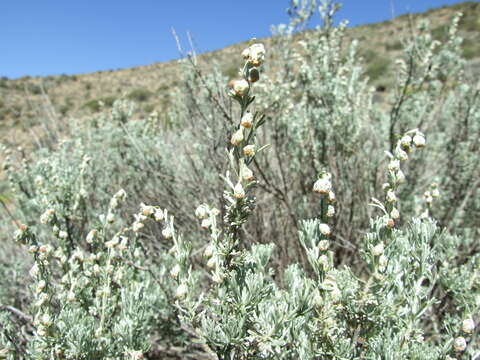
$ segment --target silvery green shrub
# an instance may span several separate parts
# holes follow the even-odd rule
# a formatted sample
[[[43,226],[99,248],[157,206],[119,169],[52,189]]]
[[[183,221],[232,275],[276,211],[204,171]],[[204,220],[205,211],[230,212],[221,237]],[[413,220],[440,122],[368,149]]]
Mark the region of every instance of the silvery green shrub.
[[[404,54],[392,68],[396,80],[384,103],[375,104],[356,41],[345,47],[346,23],[334,27],[333,16],[338,7],[328,1],[292,1],[290,25],[278,27],[270,48],[254,41],[241,53],[246,62],[232,82],[210,64],[206,68],[193,56],[183,59],[184,82],[169,113],[169,126],[161,126],[156,115],[134,120],[134,107],[127,100],[117,100],[112,109],[71,127],[65,139],[26,156],[20,151],[5,160],[16,207],[12,213],[19,226],[14,235],[22,252],[31,251],[32,270],[23,276],[23,300],[11,303],[12,285],[1,295],[0,357],[16,358],[117,359],[155,358],[159,351],[180,357],[233,359],[439,359],[476,357],[479,350],[477,330],[480,290],[478,243],[478,86],[464,76],[456,18],[443,45],[433,40],[424,22],[406,42]],[[319,6],[322,25],[299,39],[297,34]],[[12,277],[6,268],[1,273]]]

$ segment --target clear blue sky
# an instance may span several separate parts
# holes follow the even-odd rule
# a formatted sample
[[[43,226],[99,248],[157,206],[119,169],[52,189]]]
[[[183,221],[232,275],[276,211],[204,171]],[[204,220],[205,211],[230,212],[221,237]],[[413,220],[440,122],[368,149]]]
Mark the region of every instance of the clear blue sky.
[[[0,0],[0,75],[12,78],[28,75],[72,74],[130,67],[169,60],[179,57],[171,31],[173,26],[186,45],[186,32],[190,31],[200,52],[214,50],[253,37],[262,38],[270,35],[270,24],[289,23],[285,10],[289,4],[287,0],[97,0]],[[410,12],[420,12],[430,8],[462,2],[457,0],[343,0],[344,5],[338,17],[349,20],[351,25],[383,21],[392,17],[392,9],[395,16]]]

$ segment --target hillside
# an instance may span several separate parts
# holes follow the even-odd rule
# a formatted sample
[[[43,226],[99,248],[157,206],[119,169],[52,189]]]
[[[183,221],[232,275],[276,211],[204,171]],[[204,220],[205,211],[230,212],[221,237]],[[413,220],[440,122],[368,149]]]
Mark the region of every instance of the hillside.
[[[40,125],[46,116],[57,120],[76,118],[101,111],[102,107],[110,107],[116,98],[126,97],[138,103],[138,115],[147,114],[155,110],[161,113],[170,101],[170,89],[176,86],[180,70],[178,60],[127,69],[103,71],[86,74],[39,77],[26,77],[12,80],[5,78],[0,78],[0,141],[5,141],[12,145],[25,144],[32,128]],[[446,33],[446,27],[453,15],[459,11],[463,12],[464,16],[460,24],[460,33],[464,38],[464,54],[470,63],[470,67],[476,73],[480,65],[480,45],[476,39],[480,30],[480,2],[465,2],[457,5],[430,10],[425,13],[401,16],[389,21],[350,28],[348,32],[350,39],[359,39],[361,52],[366,64],[366,72],[379,93],[388,88],[390,82],[389,66],[393,60],[402,50],[402,38],[409,36],[413,24],[424,17],[430,21],[433,36],[441,41]],[[224,74],[230,77],[235,76],[236,70],[231,54],[237,53],[245,44],[238,43],[220,50],[199,55],[199,62],[204,63],[214,61],[218,63]],[[268,44],[271,39],[262,39]]]

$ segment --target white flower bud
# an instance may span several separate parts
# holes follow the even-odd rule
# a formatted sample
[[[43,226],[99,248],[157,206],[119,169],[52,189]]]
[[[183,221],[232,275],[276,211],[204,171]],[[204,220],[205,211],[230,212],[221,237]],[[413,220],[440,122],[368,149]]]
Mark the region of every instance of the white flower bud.
[[[250,181],[249,182],[254,180],[254,176],[252,170],[251,170],[246,166],[245,165],[242,169],[242,176],[243,180],[248,181]]]
[[[171,269],[170,274],[170,276],[175,279],[177,278],[181,270],[181,268],[179,264],[177,264]]]
[[[425,146],[426,142],[425,138],[424,136],[420,134],[416,134],[413,139],[413,141],[414,145],[418,148],[423,148]]]
[[[383,254],[384,252],[384,244],[385,243],[381,242],[374,246],[371,251],[373,256],[379,256]]]
[[[329,236],[331,234],[331,230],[329,225],[323,223],[319,225],[319,227],[320,233],[326,236]]]
[[[141,230],[144,226],[144,224],[138,221],[135,221],[132,226],[132,230],[135,232],[137,232]]]
[[[424,196],[424,199],[427,204],[431,204],[433,201],[433,197],[431,195],[430,191],[426,191],[423,196]]]
[[[400,144],[405,147],[409,147],[411,144],[412,140],[411,136],[408,135],[404,135],[400,140]]]
[[[401,184],[405,183],[406,178],[402,170],[400,168],[395,175],[397,184]]]
[[[334,216],[335,212],[335,210],[334,206],[330,205],[328,205],[327,210],[326,216],[330,218]]]
[[[390,189],[390,190],[387,191],[386,198],[387,202],[391,202],[392,203],[396,201],[397,199],[394,191]]]
[[[318,245],[318,247],[320,251],[324,251],[328,250],[330,244],[328,240],[321,240]]]
[[[204,252],[204,256],[208,258],[212,257],[213,255],[213,253],[214,249],[212,244],[210,244],[205,248]]]
[[[237,183],[234,188],[234,197],[239,200],[244,198],[245,196],[245,192],[243,187],[241,183]]]
[[[328,194],[328,200],[331,204],[332,203],[336,201],[336,197],[334,192],[333,191],[329,191]]]
[[[243,50],[241,56],[242,54],[242,56],[246,61],[250,56],[250,50],[251,49],[247,48]]]
[[[329,260],[327,256],[325,255],[321,255],[318,260],[319,263],[322,267],[325,270],[329,268]]]
[[[440,193],[438,189],[436,188],[435,188],[431,190],[431,196],[434,198],[438,198],[440,195]]]
[[[313,190],[313,191],[320,194],[325,195],[329,194],[332,188],[331,180],[327,177],[324,176],[320,178],[314,183]]]
[[[159,222],[163,221],[165,216],[164,215],[163,211],[160,209],[156,209],[154,213],[154,215],[155,221]]]
[[[217,260],[215,256],[212,256],[207,262],[207,264],[206,264],[209,269],[213,269],[215,268],[217,264]]]
[[[118,199],[114,197],[110,200],[110,208],[112,209],[116,209],[118,206]]]
[[[393,208],[390,214],[391,218],[395,220],[398,220],[400,218],[400,214],[397,208]]]
[[[62,239],[66,239],[68,238],[68,234],[67,232],[62,230],[63,231],[60,231],[58,236],[60,236],[58,237]]]
[[[231,140],[231,144],[235,146],[237,146],[241,144],[241,143],[244,139],[243,133],[243,129],[241,126],[232,136]]]
[[[253,157],[255,154],[255,146],[253,145],[248,145],[244,147],[243,150],[244,155],[248,157]]]
[[[125,200],[127,195],[124,189],[120,189],[114,196],[114,198],[121,200]]]
[[[67,295],[67,300],[68,302],[72,302],[76,300],[75,299],[76,297],[74,292],[73,291],[69,291]]]
[[[408,154],[403,150],[399,148],[397,148],[395,152],[396,157],[401,161],[405,161],[408,160]]]
[[[378,262],[380,266],[385,267],[386,267],[386,266],[388,262],[388,258],[383,254],[382,253],[379,257]]]
[[[475,327],[475,323],[474,323],[473,319],[469,318],[462,321],[462,331],[468,334],[472,334],[473,331]]]
[[[86,238],[86,242],[90,244],[93,243],[97,236],[98,232],[97,230],[93,229],[88,233]]]
[[[55,210],[53,209],[48,209],[41,215],[40,220],[40,222],[43,224],[48,224],[52,220],[55,213]]]
[[[242,79],[238,80],[234,80],[229,83],[229,85],[231,89],[231,95],[236,96],[242,96],[246,94],[249,88],[249,84],[246,80]]]
[[[171,226],[169,226],[165,227],[162,231],[162,235],[167,239],[169,239],[173,237],[173,230]]]
[[[394,159],[392,160],[391,160],[388,166],[388,168],[389,170],[394,172],[400,169],[400,161],[398,159]]]
[[[248,60],[252,65],[257,66],[261,65],[264,61],[265,55],[265,49],[263,44],[257,43],[258,44],[254,44],[249,47],[249,55]]]
[[[198,206],[195,212],[196,217],[200,219],[204,219],[208,217],[208,210],[206,205],[202,204],[203,205]]]
[[[465,338],[460,336],[461,337],[457,337],[454,341],[454,349],[459,352],[463,352],[466,349],[467,345]]]
[[[153,215],[155,211],[155,208],[153,206],[149,206],[142,203],[140,204],[141,208],[142,214],[147,217]]]
[[[242,117],[241,122],[241,126],[245,128],[251,128],[253,125],[253,115],[249,112],[248,112]]]
[[[211,225],[211,223],[210,219],[203,219],[201,223],[201,227],[204,229],[208,229]]]
[[[395,226],[395,222],[394,219],[390,218],[386,217],[388,218],[385,218],[385,226],[387,226],[389,228],[393,228]]]
[[[40,280],[37,286],[37,290],[36,288],[37,293],[39,293],[43,291],[45,289],[46,285],[46,284],[45,280]]]
[[[107,222],[109,223],[113,223],[115,219],[115,217],[113,213],[108,213],[106,219]]]
[[[179,285],[176,290],[176,297],[179,298],[184,298],[186,295],[188,291],[188,286],[184,283],[183,283]]]
[[[52,320],[51,316],[47,313],[44,313],[41,318],[41,322],[44,326],[48,327],[52,325]]]

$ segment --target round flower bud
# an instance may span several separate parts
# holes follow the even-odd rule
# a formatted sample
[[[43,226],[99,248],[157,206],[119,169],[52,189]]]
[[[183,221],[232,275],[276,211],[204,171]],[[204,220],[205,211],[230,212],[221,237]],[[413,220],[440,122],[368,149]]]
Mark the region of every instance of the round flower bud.
[[[149,206],[142,203],[141,204],[141,210],[143,215],[148,217],[154,214],[155,208],[153,206]]]
[[[208,261],[207,263],[207,267],[210,269],[214,269],[216,267],[217,261],[216,257],[212,256]]]
[[[473,330],[474,330],[475,326],[473,319],[469,318],[462,321],[462,331],[468,334],[472,334]]]
[[[413,141],[414,145],[418,148],[423,148],[425,145],[426,141],[424,136],[420,134],[416,134],[413,139]]]
[[[400,145],[401,143],[402,147],[409,147],[411,144],[412,140],[411,136],[407,135],[404,135],[400,140]]]
[[[400,168],[395,175],[397,184],[401,184],[405,183],[406,178],[402,170]]]
[[[242,117],[241,122],[241,126],[245,128],[251,128],[253,125],[253,115],[249,112],[248,112]]]
[[[144,224],[143,223],[139,221],[135,221],[132,226],[132,230],[135,232],[137,232],[141,230],[144,226]]]
[[[243,179],[250,182],[254,180],[254,176],[252,170],[245,166],[243,169],[242,176]]]
[[[204,229],[208,229],[211,225],[211,223],[210,219],[203,219],[201,223],[201,227]]]
[[[212,257],[213,255],[213,253],[214,249],[212,244],[211,244],[207,245],[207,246],[204,251],[204,256],[208,258]]]
[[[169,226],[165,227],[162,231],[162,235],[167,239],[169,239],[173,237],[173,229]]]
[[[244,140],[243,129],[241,126],[240,129],[239,129],[232,135],[231,142],[232,145],[237,146]]]
[[[63,231],[60,231],[58,235],[59,237],[59,238],[63,239],[67,239],[68,235],[68,233],[67,232],[62,230]]]
[[[90,244],[96,239],[98,232],[97,230],[93,229],[88,233],[86,238],[86,242]]]
[[[246,80],[242,79],[238,80],[234,80],[230,82],[231,92],[232,95],[237,96],[244,96],[247,92],[249,88],[249,84]]]
[[[391,160],[388,166],[388,169],[391,171],[396,171],[400,169],[400,161],[398,159],[394,159],[392,160]]]
[[[392,202],[392,203],[396,201],[397,199],[394,191],[390,189],[390,190],[387,191],[386,198],[387,202]]]
[[[234,197],[239,200],[239,199],[243,199],[245,196],[245,192],[241,183],[237,183],[234,188]]]
[[[383,254],[384,252],[384,246],[383,242],[381,242],[379,243],[373,247],[371,251],[373,256],[379,256]]]
[[[162,210],[160,209],[156,209],[154,213],[154,215],[155,221],[159,222],[163,221],[165,216]]]
[[[329,191],[328,194],[328,200],[331,204],[332,203],[336,201],[336,197],[334,192],[333,191]]]
[[[314,183],[313,190],[315,192],[323,195],[327,195],[331,191],[332,185],[330,179],[324,176],[320,178]]]
[[[460,336],[461,337],[457,337],[454,341],[454,349],[459,352],[463,352],[466,349],[467,345],[465,338]]]
[[[253,157],[255,154],[255,146],[253,145],[248,145],[244,147],[243,150],[244,155],[248,157]]]
[[[321,234],[327,236],[329,236],[331,234],[331,230],[329,225],[323,223],[319,225],[319,229]]]
[[[250,69],[248,73],[248,80],[252,83],[254,83],[258,81],[260,76],[259,71],[256,67],[254,67]]]
[[[395,152],[396,157],[401,161],[405,161],[408,160],[408,154],[403,150],[399,148],[397,148]]]
[[[241,56],[242,54],[242,56],[246,61],[249,58],[250,54],[250,50],[251,49],[247,48],[243,50]]]
[[[434,198],[438,198],[440,195],[440,193],[438,189],[436,188],[435,188],[431,190],[431,196]]]
[[[385,226],[387,226],[389,228],[393,228],[395,225],[395,221],[391,218],[386,218],[385,221]]]
[[[196,217],[200,219],[204,219],[208,217],[208,211],[207,207],[203,204],[199,206],[198,206],[195,212]]]
[[[181,265],[177,264],[171,269],[170,274],[170,276],[175,279],[177,278],[181,270],[180,266]]]
[[[188,291],[188,286],[185,284],[183,283],[179,285],[176,290],[176,297],[179,298],[184,298],[186,295]]]
[[[335,210],[334,206],[330,205],[329,204],[327,208],[327,212],[326,216],[330,218],[334,216],[335,212]]]
[[[253,66],[257,66],[261,65],[264,61],[265,53],[265,49],[263,44],[254,44],[249,47],[249,56],[248,60]]]
[[[388,258],[383,254],[379,256],[378,262],[380,266],[384,267],[386,266],[388,262]]]
[[[400,214],[397,208],[393,208],[390,214],[391,218],[395,220],[398,220],[400,218]]]
[[[113,213],[108,213],[106,219],[106,220],[108,223],[112,223],[113,222],[115,218]]]
[[[330,244],[328,240],[321,240],[318,245],[318,247],[320,251],[324,251],[328,250]]]
[[[114,198],[122,200],[125,200],[127,195],[124,189],[120,189],[114,196]]]

